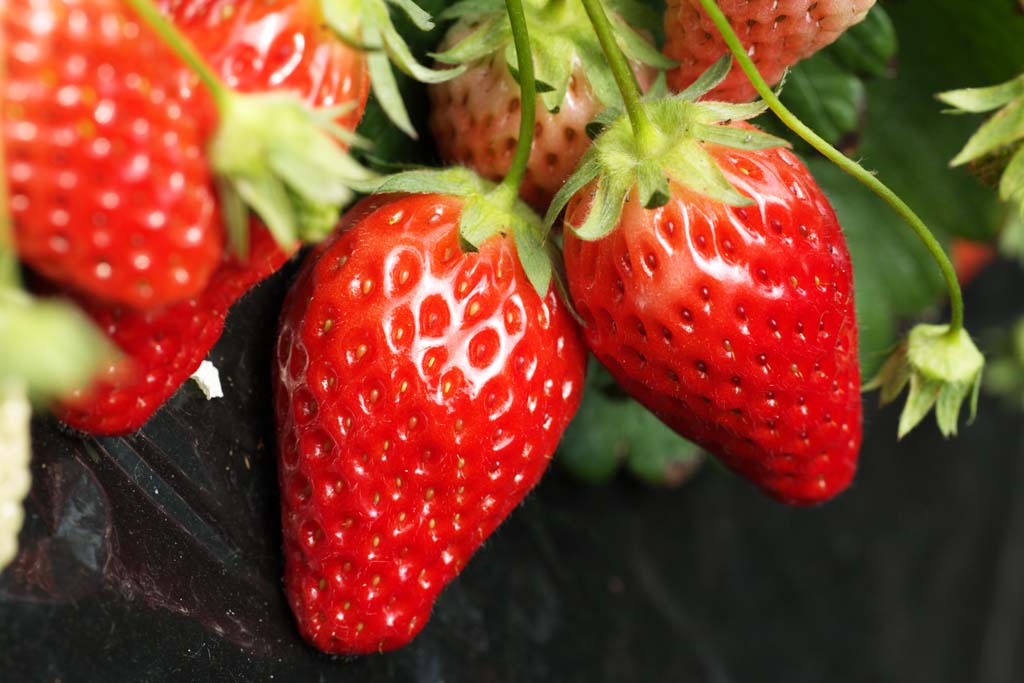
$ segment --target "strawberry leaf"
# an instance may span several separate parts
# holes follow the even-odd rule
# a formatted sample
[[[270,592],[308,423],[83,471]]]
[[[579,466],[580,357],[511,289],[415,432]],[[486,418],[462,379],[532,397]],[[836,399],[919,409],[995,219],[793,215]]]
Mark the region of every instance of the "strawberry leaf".
[[[587,375],[587,385],[580,409],[564,434],[557,457],[558,462],[575,477],[590,483],[598,484],[607,482],[622,468],[638,479],[654,486],[677,486],[693,476],[699,469],[705,458],[700,448],[679,436],[641,405],[623,394],[609,373],[596,360],[591,359]]]
[[[898,44],[896,30],[892,20],[881,4],[876,4],[862,21],[848,29],[825,51],[831,58],[850,71],[878,77],[886,75],[897,50]]]

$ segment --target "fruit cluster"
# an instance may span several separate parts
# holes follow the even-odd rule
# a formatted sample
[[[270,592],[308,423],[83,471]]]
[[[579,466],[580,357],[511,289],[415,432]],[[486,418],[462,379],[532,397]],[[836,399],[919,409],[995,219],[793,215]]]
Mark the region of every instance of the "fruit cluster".
[[[752,2],[669,1],[662,54],[641,22],[650,8],[622,0],[474,0],[452,4],[439,18],[453,21],[431,68],[418,63],[391,21],[398,10],[418,29],[432,29],[434,20],[408,0],[9,0],[0,11],[4,228],[0,233],[0,350],[30,369],[48,351],[9,341],[62,329],[91,348],[47,384],[23,368],[17,389],[47,396],[58,419],[83,432],[113,436],[136,430],[192,375],[220,335],[232,304],[311,242],[281,314],[273,371],[287,594],[303,636],[324,652],[367,653],[400,647],[424,627],[437,594],[541,478],[581,400],[588,353],[592,353],[632,398],[773,498],[794,505],[821,504],[846,488],[854,477],[861,438],[861,405],[852,266],[836,214],[808,171],[784,141],[745,123],[775,103],[768,90],[794,62],[823,47],[864,16],[874,1]],[[381,179],[348,154],[367,143],[355,134],[371,90],[394,126],[415,137],[392,66],[429,86],[433,138],[449,169],[408,171]],[[940,360],[971,345],[955,319],[952,327],[912,337],[881,380],[890,399],[909,381],[916,421],[938,400],[942,423],[976,387],[980,358],[951,371]],[[369,194],[339,218],[339,211],[359,193]]]

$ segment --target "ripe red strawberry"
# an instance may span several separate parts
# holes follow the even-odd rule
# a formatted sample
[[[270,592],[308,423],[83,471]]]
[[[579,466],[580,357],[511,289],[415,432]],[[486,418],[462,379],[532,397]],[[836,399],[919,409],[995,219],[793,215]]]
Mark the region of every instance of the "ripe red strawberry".
[[[211,173],[204,156],[205,137],[196,112],[209,114],[211,105],[205,92],[178,87],[188,72],[171,51],[118,0],[10,0],[1,24],[7,40],[0,45],[7,75],[0,87],[3,107],[3,138],[13,223],[19,255],[28,265],[76,290],[109,301],[142,308],[182,299],[201,291],[220,260],[224,236],[216,216]]]
[[[100,435],[125,434],[139,429],[193,373],[220,337],[229,307],[251,287],[278,270],[288,258],[265,229],[254,225],[249,255],[243,260],[228,255],[199,296],[163,308],[146,311],[119,307],[107,307],[83,297],[77,301],[94,322],[120,350],[123,355],[99,371],[88,389],[76,391],[54,408],[61,421],[80,431]]]
[[[81,305],[125,355],[122,360],[102,373],[93,385],[56,409],[58,416],[72,427],[94,434],[121,434],[137,430],[192,374],[219,338],[230,306],[252,286],[278,270],[291,253],[281,250],[263,228],[254,223],[249,254],[245,259],[226,253],[206,288],[197,295],[163,308],[145,311],[108,306],[79,297]],[[351,100],[357,107],[343,113],[337,124],[352,128],[359,122],[368,92],[365,66],[336,36],[321,29],[307,3],[193,1],[169,1],[164,8],[194,40],[212,68],[240,92],[259,92],[271,89],[292,91],[313,107],[329,107]]]
[[[404,645],[424,627],[437,594],[462,568],[474,551],[538,481],[580,400],[586,355],[575,325],[552,291],[542,299],[524,273],[512,236],[495,235],[480,243],[478,253],[461,253],[458,226],[467,198],[439,195],[373,196],[349,213],[347,229],[308,259],[283,309],[275,376],[285,554],[285,589],[303,636],[323,651],[354,654],[384,651]]]
[[[772,86],[781,79],[786,69],[835,41],[846,29],[862,20],[876,0],[719,0],[718,4],[766,81]],[[676,92],[686,88],[714,63],[729,52],[721,36],[697,0],[668,0],[665,18],[665,54],[679,63],[678,67],[668,73],[668,83]],[[708,95],[710,99],[739,102],[755,99],[756,92],[738,66],[734,66],[726,79]]]
[[[731,184],[754,204],[735,208],[672,181],[666,205],[646,210],[633,189],[613,230],[596,241],[584,241],[566,230],[565,259],[572,300],[586,323],[586,343],[626,390],[682,435],[702,445],[773,498],[795,505],[825,501],[847,487],[854,475],[861,438],[861,404],[852,267],[834,210],[807,170],[791,152],[781,149],[742,150],[705,142],[704,149]],[[590,210],[593,186],[577,194],[567,207],[566,225],[581,226]]]
[[[586,127],[605,107],[620,104],[619,96],[579,0],[569,2],[559,1],[526,4],[527,19],[536,57],[537,80],[550,88],[537,99],[534,141],[520,197],[533,206],[544,210],[580,161],[590,143]],[[484,40],[494,22],[507,22],[504,3],[495,3],[494,14],[470,14],[454,25],[441,43],[439,61],[468,66],[461,76],[427,88],[432,102],[430,124],[439,152],[445,161],[469,167],[487,179],[497,180],[505,176],[514,157],[520,122],[520,87],[513,77],[506,47],[511,39],[510,31],[502,41]],[[648,90],[656,76],[655,65],[667,65],[643,38],[620,20],[616,25],[630,51],[631,65],[643,89]]]
[[[162,0],[163,8],[228,85],[242,92],[257,92],[267,90],[292,90],[317,107],[332,107],[344,104],[352,105],[335,122],[353,132],[361,119],[370,90],[370,82],[364,53],[346,44],[324,24],[318,0]]]

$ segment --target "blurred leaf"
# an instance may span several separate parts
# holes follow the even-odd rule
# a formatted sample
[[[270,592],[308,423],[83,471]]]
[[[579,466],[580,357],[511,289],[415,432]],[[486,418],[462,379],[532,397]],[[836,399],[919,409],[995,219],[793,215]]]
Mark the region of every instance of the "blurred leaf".
[[[595,359],[591,358],[583,402],[575,418],[566,431],[560,446],[558,461],[574,475],[588,482],[601,483],[608,481],[624,466],[632,475],[651,484],[667,486],[678,485],[692,476],[703,461],[703,453],[698,447],[680,437],[640,404],[622,394],[612,377]]]
[[[836,62],[850,71],[873,76],[883,76],[888,72],[890,64],[897,51],[897,36],[895,26],[882,5],[876,4],[861,23],[855,25],[848,30],[830,47],[826,51]]]
[[[859,115],[865,103],[865,86],[857,76],[842,66],[826,53],[821,53],[802,62],[789,72],[782,94],[782,100],[802,121],[831,143],[836,143],[846,134],[857,129]]]

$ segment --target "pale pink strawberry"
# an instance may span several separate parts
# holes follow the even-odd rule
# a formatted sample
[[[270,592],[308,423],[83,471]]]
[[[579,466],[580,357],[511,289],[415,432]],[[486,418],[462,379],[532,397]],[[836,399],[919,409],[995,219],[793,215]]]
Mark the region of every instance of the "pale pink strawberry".
[[[526,6],[534,50],[538,81],[548,85],[552,90],[541,89],[536,108],[535,137],[520,197],[542,211],[578,164],[591,142],[585,127],[608,106],[620,104],[616,88],[597,45],[582,10],[576,3],[552,2]],[[486,178],[497,181],[505,175],[514,157],[520,122],[520,87],[510,72],[504,43],[473,42],[490,21],[503,19],[473,15],[454,25],[439,47],[439,60],[468,66],[465,72],[454,79],[428,87],[432,105],[430,123],[440,155],[447,162],[467,166]],[[665,66],[643,36],[617,20],[620,35],[628,33],[630,62],[643,90],[648,90],[658,73],[652,62]]]
[[[772,86],[781,79],[786,69],[835,41],[846,29],[862,20],[874,4],[876,0],[719,0],[718,4],[766,81]],[[665,18],[665,54],[680,65],[668,73],[668,85],[677,92],[684,89],[729,50],[698,0],[668,0]],[[708,99],[740,102],[754,99],[756,92],[738,66],[734,65],[726,79],[708,94]]]

